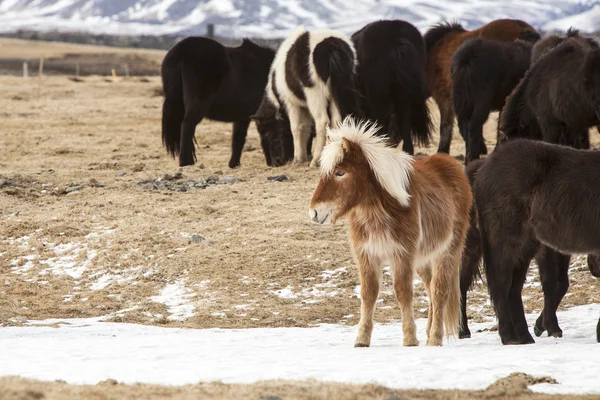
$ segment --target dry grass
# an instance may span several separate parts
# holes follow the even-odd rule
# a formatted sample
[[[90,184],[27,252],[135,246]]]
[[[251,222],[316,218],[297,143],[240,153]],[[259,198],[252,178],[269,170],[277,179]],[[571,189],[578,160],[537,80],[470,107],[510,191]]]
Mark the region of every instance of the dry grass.
[[[506,399],[539,400],[552,399],[589,400],[599,398],[592,395],[549,395],[534,393],[526,386],[540,382],[548,382],[548,377],[537,378],[521,373],[517,373],[500,379],[485,390],[478,391],[438,390],[395,390],[373,384],[355,385],[316,381],[265,381],[252,384],[226,384],[214,382],[174,387],[142,384],[128,385],[109,380],[101,382],[96,385],[70,385],[63,382],[44,382],[14,377],[0,378],[0,400],[36,400],[40,399],[53,400],[69,398],[81,398],[99,400],[125,399],[140,400],[177,399],[181,400],[210,399],[228,400],[233,399],[288,400],[315,400],[324,399],[357,400],[367,399],[388,400],[428,399],[435,400],[466,400],[487,399],[502,400]]]

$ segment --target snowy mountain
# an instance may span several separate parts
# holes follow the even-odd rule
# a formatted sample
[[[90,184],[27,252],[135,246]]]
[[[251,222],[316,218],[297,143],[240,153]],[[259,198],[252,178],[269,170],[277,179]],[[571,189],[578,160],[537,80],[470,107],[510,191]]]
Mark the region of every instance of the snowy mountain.
[[[252,36],[266,38],[283,37],[299,24],[311,28],[334,28],[350,34],[372,20],[385,18],[404,19],[414,24],[423,31],[433,24],[444,20],[457,19],[469,30],[497,18],[522,18],[542,31],[563,30],[573,26],[585,32],[600,32],[600,1],[582,0],[470,0],[443,1],[439,0],[0,0],[0,31],[8,32],[20,29],[74,31],[115,34],[148,34],[152,35],[169,34],[204,34],[208,23],[215,24],[216,35],[228,37]]]

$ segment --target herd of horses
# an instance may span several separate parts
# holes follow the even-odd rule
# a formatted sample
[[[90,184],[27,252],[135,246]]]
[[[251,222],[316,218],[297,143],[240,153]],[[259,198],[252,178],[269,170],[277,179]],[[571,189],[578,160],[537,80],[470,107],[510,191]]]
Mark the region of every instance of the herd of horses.
[[[162,139],[167,150],[182,166],[195,164],[194,131],[204,117],[234,123],[230,167],[238,167],[250,122],[255,121],[268,166],[309,162],[320,167],[321,176],[309,208],[311,221],[324,224],[346,216],[350,219],[350,247],[359,266],[361,282],[361,315],[356,346],[369,346],[383,262],[393,266],[394,288],[401,307],[405,345],[417,345],[412,308],[412,275],[416,271],[424,281],[430,300],[426,344],[441,345],[443,335],[458,332],[461,339],[470,337],[466,313],[467,293],[483,266],[493,307],[498,319],[498,331],[503,344],[525,344],[535,342],[527,327],[521,293],[532,258],[538,263],[545,305],[533,328],[536,335],[563,336],[555,313],[569,286],[568,269],[572,254],[587,254],[589,271],[600,278],[600,187],[600,152],[590,150],[589,128],[600,127],[600,44],[571,28],[563,35],[542,35],[527,22],[500,18],[470,32],[457,23],[439,23],[422,35],[412,24],[397,19],[372,22],[349,37],[337,31],[297,29],[275,50],[245,39],[239,47],[227,48],[208,38],[190,37],[179,42],[166,54],[161,70],[164,92]],[[426,157],[414,156],[414,144],[429,146],[433,126],[427,102],[431,96],[440,110],[440,139],[437,154]],[[466,145],[465,168],[449,155],[455,117]],[[499,111],[496,147],[489,153],[483,138],[483,126],[492,111]],[[600,343],[600,319],[596,337]]]

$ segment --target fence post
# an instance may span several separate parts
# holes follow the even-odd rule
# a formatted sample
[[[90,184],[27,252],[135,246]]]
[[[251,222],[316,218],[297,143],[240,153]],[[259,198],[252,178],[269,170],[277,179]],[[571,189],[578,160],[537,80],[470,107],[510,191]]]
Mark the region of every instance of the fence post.
[[[26,78],[29,76],[28,71],[28,64],[27,62],[23,62],[23,77]]]
[[[40,58],[39,71],[39,76],[40,78],[44,75],[43,74],[44,58],[42,57]]]
[[[208,24],[207,25],[207,32],[206,36],[210,38],[213,38],[215,33],[214,24],[210,23]]]
[[[76,67],[75,65],[76,72],[76,76],[79,77],[80,71],[80,67],[79,62],[76,62]]]
[[[128,79],[129,77],[129,68],[128,64],[124,64],[125,74]]]

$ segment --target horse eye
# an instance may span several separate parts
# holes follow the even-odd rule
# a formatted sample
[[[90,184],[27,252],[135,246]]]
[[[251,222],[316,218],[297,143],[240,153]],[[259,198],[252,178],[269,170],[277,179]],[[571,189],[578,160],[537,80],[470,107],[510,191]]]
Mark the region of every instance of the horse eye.
[[[335,172],[335,176],[337,177],[341,177],[345,175],[345,172],[338,170],[336,171]]]

